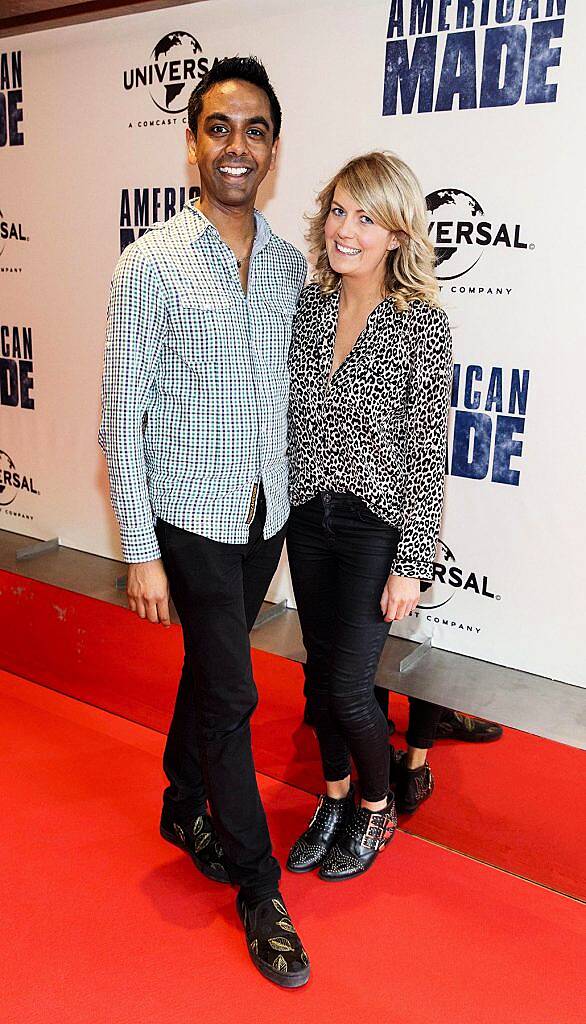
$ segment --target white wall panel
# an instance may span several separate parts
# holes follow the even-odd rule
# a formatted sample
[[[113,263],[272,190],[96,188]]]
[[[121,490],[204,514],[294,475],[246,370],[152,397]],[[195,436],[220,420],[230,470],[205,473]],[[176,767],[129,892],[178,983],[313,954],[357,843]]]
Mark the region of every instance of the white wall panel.
[[[0,240],[0,325],[32,329],[33,353],[34,409],[11,404],[13,364],[6,331],[0,430],[0,472],[19,473],[20,489],[7,482],[0,496],[0,527],[39,537],[59,535],[65,545],[119,558],[117,531],[109,507],[104,464],[96,443],[104,319],[110,275],[119,252],[122,190],[150,189],[150,200],[196,182],[185,160],[183,105],[191,88],[188,84],[169,102],[176,112],[164,113],[165,88],[131,85],[164,36],[182,31],[197,39],[196,64],[218,56],[257,53],[266,63],[285,111],[279,169],[263,189],[260,203],[276,231],[303,248],[303,216],[319,186],[350,156],[377,147],[395,150],[417,169],[426,194],[442,192],[444,201],[432,215],[446,238],[455,237],[458,222],[490,225],[479,230],[485,245],[463,242],[440,268],[445,304],[451,319],[461,383],[452,418],[449,470],[456,450],[459,475],[449,471],[438,581],[417,614],[397,632],[418,638],[434,632],[434,645],[586,686],[580,633],[585,576],[583,379],[585,358],[582,305],[584,197],[581,63],[586,9],[575,1],[412,5],[432,11],[431,29],[400,43],[396,31],[389,50],[390,73],[402,45],[410,58],[436,50],[436,64],[423,60],[422,69],[435,80],[432,106],[436,107],[442,64],[452,60],[463,91],[450,110],[416,111],[426,103],[425,86],[419,87],[411,113],[382,113],[389,13],[409,24],[410,1],[368,0],[208,2],[2,40],[2,109],[19,106],[24,144],[0,146],[0,221],[17,225],[16,236]],[[157,65],[193,54],[194,44],[185,35],[164,45]],[[469,448],[463,429],[472,422],[491,441],[478,446],[466,476],[461,462]],[[511,376],[529,371],[526,402],[509,404]],[[22,54],[22,100],[14,95],[10,53]],[[484,75],[484,94],[500,90],[501,105],[459,109],[459,102],[480,102]],[[478,403],[464,389],[470,366],[481,367]],[[271,591],[273,597],[292,596],[284,562]],[[506,434],[521,444],[520,454],[506,455]],[[518,482],[501,482],[508,471],[518,471]],[[498,381],[503,376],[502,412],[498,407]],[[437,31],[442,9],[449,29]],[[494,474],[496,432],[501,438]],[[494,42],[504,45],[500,64]],[[494,367],[492,397],[486,390]],[[465,10],[475,11],[468,28]]]

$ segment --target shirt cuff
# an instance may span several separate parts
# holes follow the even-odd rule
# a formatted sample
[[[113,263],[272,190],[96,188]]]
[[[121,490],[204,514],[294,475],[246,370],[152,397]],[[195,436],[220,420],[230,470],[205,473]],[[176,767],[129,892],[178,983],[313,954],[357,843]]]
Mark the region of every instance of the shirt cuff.
[[[130,530],[120,526],[120,537],[124,561],[129,564],[146,562],[159,559],[161,554],[154,527],[145,526],[139,533],[136,529]]]
[[[433,577],[433,567],[431,562],[409,562],[398,559],[393,564],[391,570],[391,574],[407,578],[415,578],[425,581],[432,581]]]

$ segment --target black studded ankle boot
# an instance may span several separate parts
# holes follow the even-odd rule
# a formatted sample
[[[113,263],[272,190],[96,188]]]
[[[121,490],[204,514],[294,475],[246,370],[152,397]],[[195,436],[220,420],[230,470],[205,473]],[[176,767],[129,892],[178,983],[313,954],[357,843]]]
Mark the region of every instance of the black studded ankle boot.
[[[300,873],[311,871],[320,865],[335,841],[344,831],[355,807],[354,800],[354,789],[351,784],[349,792],[345,798],[335,799],[323,794],[319,797],[317,807],[307,828],[291,848],[286,865],[291,872]]]
[[[395,795],[398,813],[413,814],[421,804],[433,794],[435,782],[431,769],[428,762],[416,769],[408,769],[407,764],[407,752],[396,750],[390,746],[390,782],[395,788]]]
[[[382,811],[372,811],[363,807],[356,809],[345,830],[338,840],[334,843],[321,865],[319,873],[320,878],[331,881],[348,879],[362,874],[371,867],[379,853],[393,838],[397,823],[397,818],[393,794],[389,794],[387,805]]]

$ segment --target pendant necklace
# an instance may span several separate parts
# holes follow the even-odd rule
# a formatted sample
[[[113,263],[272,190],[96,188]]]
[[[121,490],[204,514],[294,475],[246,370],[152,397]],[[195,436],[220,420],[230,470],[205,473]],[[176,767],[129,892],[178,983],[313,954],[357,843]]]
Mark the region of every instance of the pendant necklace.
[[[241,268],[243,264],[244,263],[250,259],[251,252],[247,255],[240,258],[236,258],[236,261],[238,269],[242,269]]]

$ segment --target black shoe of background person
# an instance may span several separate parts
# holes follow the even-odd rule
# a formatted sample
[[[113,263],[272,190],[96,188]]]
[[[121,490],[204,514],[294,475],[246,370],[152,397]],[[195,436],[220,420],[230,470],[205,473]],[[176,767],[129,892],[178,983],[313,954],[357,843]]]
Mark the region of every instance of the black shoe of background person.
[[[160,826],[160,834],[165,840],[188,853],[195,865],[201,873],[211,880],[229,884],[230,880],[226,869],[224,852],[210,817],[207,813],[202,814],[187,822],[176,823],[163,811]]]
[[[475,743],[482,743],[495,741],[501,738],[503,733],[503,728],[496,723],[472,717],[449,709],[445,709],[437,727],[436,738],[452,739]]]
[[[251,907],[239,892],[236,902],[238,913],[244,926],[249,954],[254,964],[263,976],[281,987],[290,988],[300,987],[306,984],[310,975],[310,967],[309,960],[287,910],[280,893],[276,891],[274,895]]]
[[[399,813],[413,814],[421,804],[433,794],[435,782],[428,762],[416,769],[408,769],[407,764],[407,752],[396,750],[391,745],[390,750],[390,784],[395,787],[395,797]]]
[[[378,855],[392,840],[397,824],[397,816],[393,794],[389,792],[389,798],[385,809],[381,811],[371,811],[364,807],[356,808],[344,833],[334,844],[321,865],[318,875],[322,880],[333,881],[346,880],[363,874],[371,867]]]
[[[323,794],[319,796],[317,807],[306,829],[292,846],[286,864],[288,870],[295,873],[309,872],[319,866],[338,837],[343,833],[355,807],[353,785],[345,798],[335,799]]]
[[[437,729],[436,739],[453,739],[475,743],[491,742],[500,739],[503,733],[503,728],[496,723],[476,718],[449,709],[445,709]],[[395,723],[389,718],[388,723],[390,737],[395,731]]]

